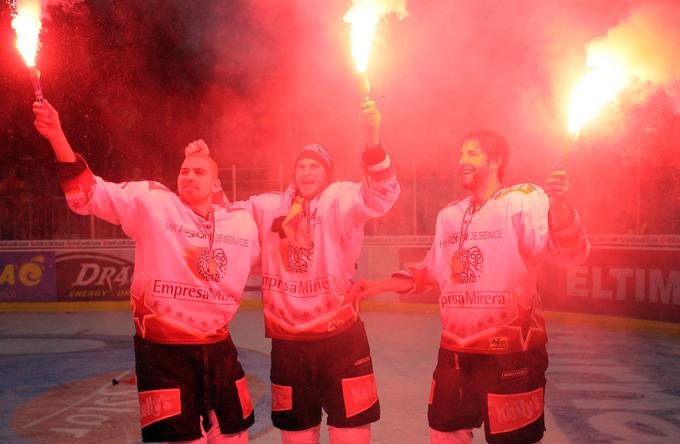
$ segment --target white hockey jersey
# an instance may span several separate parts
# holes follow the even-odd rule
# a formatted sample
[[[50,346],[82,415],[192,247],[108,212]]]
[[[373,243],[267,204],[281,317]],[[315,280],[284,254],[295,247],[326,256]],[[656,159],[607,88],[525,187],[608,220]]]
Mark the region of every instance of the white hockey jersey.
[[[441,347],[455,351],[490,354],[515,352],[543,346],[547,340],[541,298],[537,290],[536,277],[537,268],[544,258],[559,265],[579,263],[587,257],[590,247],[583,227],[576,211],[572,209],[573,218],[568,226],[553,229],[548,222],[549,199],[542,189],[532,184],[521,184],[500,190],[475,212],[471,212],[472,196],[449,205],[438,214],[433,243],[424,260],[419,264],[407,266],[395,275],[413,279],[415,292],[432,285],[439,286],[442,327]]]
[[[137,334],[153,342],[169,344],[208,344],[226,339],[229,335],[229,323],[239,306],[251,265],[259,256],[256,226],[249,212],[214,204],[212,216],[207,220],[199,216],[180,200],[178,196],[159,183],[150,181],[111,183],[93,175],[90,169],[86,169],[74,177],[61,181],[70,209],[81,215],[92,214],[111,223],[120,225],[125,233],[136,241],[134,275],[130,291],[134,322]]]
[[[311,249],[285,245],[274,221],[288,215],[296,191],[292,184],[282,193],[267,193],[251,197],[247,202],[237,203],[246,206],[252,213],[258,226],[262,251],[262,292],[266,337],[291,340],[312,340],[334,335],[348,328],[357,318],[357,305],[347,297],[363,240],[365,222],[370,218],[384,216],[398,199],[400,188],[389,159],[380,148],[382,159],[377,165],[365,165],[365,177],[360,183],[346,182],[332,182],[322,193],[307,203],[306,216],[313,242]],[[373,157],[381,158],[374,152]]]

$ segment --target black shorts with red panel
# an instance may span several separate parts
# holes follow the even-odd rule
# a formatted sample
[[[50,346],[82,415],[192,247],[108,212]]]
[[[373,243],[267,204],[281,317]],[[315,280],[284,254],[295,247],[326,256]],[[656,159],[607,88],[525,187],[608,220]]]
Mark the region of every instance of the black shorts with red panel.
[[[192,345],[157,344],[135,335],[135,358],[143,442],[195,440],[202,436],[201,421],[205,430],[209,430],[211,426],[208,411],[213,410],[218,420],[221,434],[232,434],[245,430],[254,423],[254,413],[244,372],[237,358],[237,351],[231,338],[214,344]]]
[[[309,341],[272,340],[271,367],[272,399],[272,422],[278,428],[291,431],[302,430],[320,425],[323,410],[328,414],[327,423],[333,427],[344,428],[361,426],[377,421],[380,417],[380,408],[368,342],[362,320],[357,320],[351,327],[337,335],[319,340]]]
[[[487,442],[494,444],[533,443],[541,440],[544,430],[544,410],[545,372],[549,363],[545,347],[517,353],[490,355],[462,353],[440,348],[437,365],[433,375],[428,412],[429,426],[435,430],[446,432],[480,427],[484,422]]]

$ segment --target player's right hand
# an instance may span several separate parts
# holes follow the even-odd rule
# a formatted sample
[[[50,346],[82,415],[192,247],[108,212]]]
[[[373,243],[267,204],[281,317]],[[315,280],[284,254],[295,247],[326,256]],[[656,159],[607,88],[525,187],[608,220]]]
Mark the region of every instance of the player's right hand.
[[[567,198],[571,187],[567,172],[563,170],[554,170],[545,182],[544,189],[550,200],[550,207],[555,210],[564,207],[566,204]]]
[[[376,103],[370,99],[366,99],[361,103],[360,124],[364,133],[365,142],[368,147],[373,147],[380,144],[380,129],[382,117]]]
[[[198,139],[190,143],[185,147],[184,152],[186,157],[193,154],[201,154],[210,155],[210,151],[208,146],[206,142],[202,139]]]
[[[33,112],[35,116],[34,125],[36,129],[42,136],[51,141],[60,136],[63,136],[59,115],[55,108],[45,99],[42,103],[36,102],[33,103]]]
[[[380,283],[380,281],[376,281],[370,280],[362,279],[357,282],[353,283],[348,292],[348,296],[351,301],[359,300],[365,297],[374,295],[381,292],[382,290]]]

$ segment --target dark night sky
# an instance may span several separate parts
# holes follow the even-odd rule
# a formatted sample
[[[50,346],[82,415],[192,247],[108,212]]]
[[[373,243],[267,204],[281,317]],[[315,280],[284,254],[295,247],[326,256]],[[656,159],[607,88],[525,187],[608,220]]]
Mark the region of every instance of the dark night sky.
[[[362,144],[356,118],[360,97],[349,53],[347,26],[341,20],[350,0],[325,1],[299,0],[117,0],[66,1],[67,8],[50,7],[38,60],[47,97],[60,111],[65,129],[75,148],[86,153],[95,171],[112,179],[122,179],[136,165],[148,176],[160,164],[171,181],[185,144],[199,137],[206,139],[222,166],[287,165],[302,144],[313,141],[328,145],[339,164],[356,164]],[[407,177],[415,161],[420,176],[434,175],[449,182],[457,139],[470,129],[489,128],[504,132],[514,149],[507,181],[543,181],[564,139],[566,100],[575,78],[584,71],[586,46],[649,4],[677,5],[673,0],[659,2],[614,0],[516,0],[512,1],[412,0],[408,2],[409,17],[401,21],[391,16],[384,24],[369,67],[373,96],[383,112],[383,140]],[[636,170],[647,199],[665,202],[680,195],[680,179],[675,171],[680,163],[680,125],[677,113],[678,76],[659,84],[640,82],[621,96],[585,134],[569,160],[577,198],[587,199],[593,224],[608,209],[617,190],[630,186],[630,172]],[[30,81],[14,48],[9,11],[4,2],[0,17],[0,91],[0,151],[6,161],[33,159],[42,164],[50,160],[49,149],[32,128]],[[461,193],[454,185],[432,198],[438,207]],[[603,223],[602,230],[626,230],[627,223]],[[356,177],[357,170],[339,171],[340,177]],[[670,223],[657,230],[675,230]]]

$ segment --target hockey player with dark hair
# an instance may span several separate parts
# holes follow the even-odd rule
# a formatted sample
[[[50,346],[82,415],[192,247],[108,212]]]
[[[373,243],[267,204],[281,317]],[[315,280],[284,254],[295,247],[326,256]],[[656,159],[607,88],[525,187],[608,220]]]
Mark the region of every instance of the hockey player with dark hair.
[[[421,263],[406,267],[388,279],[377,281],[362,280],[353,287],[361,297],[387,291],[418,292],[430,286],[439,287],[441,315],[443,326],[437,365],[434,371],[428,409],[431,443],[468,443],[472,442],[472,429],[484,424],[487,442],[495,444],[536,443],[542,439],[544,431],[544,406],[545,372],[548,365],[545,322],[536,281],[536,268],[545,259],[557,264],[575,264],[585,260],[589,251],[589,243],[577,212],[566,202],[570,186],[565,170],[552,171],[543,188],[529,183],[504,187],[501,181],[511,152],[505,138],[492,131],[475,131],[463,137],[458,165],[461,185],[472,194],[449,205],[438,214],[432,246]]]

